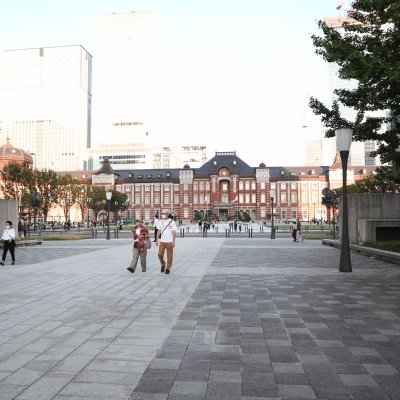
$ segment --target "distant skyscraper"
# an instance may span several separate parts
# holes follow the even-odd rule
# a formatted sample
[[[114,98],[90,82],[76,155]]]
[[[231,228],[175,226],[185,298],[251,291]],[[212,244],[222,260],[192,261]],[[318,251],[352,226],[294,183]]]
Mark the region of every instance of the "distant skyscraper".
[[[4,51],[2,123],[2,144],[8,136],[15,146],[24,150],[34,153],[35,168],[48,168],[58,171],[64,171],[82,169],[86,169],[87,150],[91,143],[91,83],[92,57],[82,46],[61,46]]]
[[[95,66],[94,70],[93,91],[95,100],[93,109],[94,125],[100,140],[111,135],[110,127],[128,121],[137,120],[150,121],[154,106],[157,100],[157,92],[161,84],[160,73],[163,69],[162,54],[162,37],[159,26],[152,11],[132,11],[128,12],[103,14],[97,16],[96,25]]]
[[[192,168],[198,168],[204,164],[207,160],[207,151],[206,146],[195,146],[193,145],[177,147],[153,147],[145,143],[133,143],[129,144],[111,143],[104,143],[89,150],[89,169],[94,170],[100,168],[104,159],[108,159],[114,170],[156,169],[175,168],[182,168],[186,163]]]
[[[379,158],[375,158],[370,156],[371,151],[375,150],[376,145],[376,141],[369,141],[365,142],[353,142],[350,149],[349,160],[349,165],[373,165],[380,164]],[[357,86],[357,81],[353,80],[346,80],[340,79],[339,74],[338,76],[339,66],[335,63],[329,63],[330,86],[332,95],[335,99],[334,90],[341,89],[354,90]],[[328,26],[332,27],[339,31],[343,30],[343,22],[352,23],[355,21],[343,14],[335,17],[326,17],[325,20]],[[348,120],[354,122],[356,117],[356,110],[346,107],[340,104],[340,111],[343,117]],[[371,112],[367,115],[381,116],[385,116],[386,112],[373,113]]]
[[[315,140],[311,140],[306,142],[306,166],[319,166],[323,165],[322,162],[322,139],[319,139]]]

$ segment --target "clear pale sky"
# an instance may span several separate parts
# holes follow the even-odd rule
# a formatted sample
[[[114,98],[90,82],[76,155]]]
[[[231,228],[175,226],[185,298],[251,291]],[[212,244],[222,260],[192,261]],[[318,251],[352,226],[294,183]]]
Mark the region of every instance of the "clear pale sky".
[[[72,44],[81,44],[92,54],[94,20],[97,13],[139,10],[153,10],[164,30],[169,56],[175,71],[171,79],[175,93],[164,93],[155,105],[152,124],[161,144],[206,144],[211,157],[215,151],[236,151],[243,160],[254,166],[263,161],[268,165],[301,165],[304,161],[304,141],[308,138],[322,137],[322,129],[317,118],[313,117],[307,106],[309,95],[326,98],[328,85],[327,65],[315,54],[310,35],[318,32],[317,21],[325,16],[338,14],[337,0],[288,0],[284,2],[267,0],[19,0],[9,1],[2,0],[0,18],[0,49],[39,47]]]

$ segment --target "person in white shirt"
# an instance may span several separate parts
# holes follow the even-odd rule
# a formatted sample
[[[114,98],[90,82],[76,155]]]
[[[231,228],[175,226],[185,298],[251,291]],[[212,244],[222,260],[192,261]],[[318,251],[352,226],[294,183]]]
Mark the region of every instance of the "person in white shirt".
[[[12,227],[12,222],[10,221],[6,221],[6,227],[3,232],[3,234],[1,238],[2,241],[3,239],[3,249],[2,260],[0,264],[4,266],[4,264],[8,250],[10,252],[12,260],[12,265],[15,265],[15,244],[16,246],[15,240],[16,236],[15,231]]]
[[[175,246],[176,234],[177,227],[172,215],[166,211],[162,211],[162,218],[158,224],[157,240],[156,245],[159,246],[158,256],[161,264],[161,273],[169,274],[172,266],[173,258],[173,250]],[[165,250],[167,250],[167,263],[165,263],[164,256]]]

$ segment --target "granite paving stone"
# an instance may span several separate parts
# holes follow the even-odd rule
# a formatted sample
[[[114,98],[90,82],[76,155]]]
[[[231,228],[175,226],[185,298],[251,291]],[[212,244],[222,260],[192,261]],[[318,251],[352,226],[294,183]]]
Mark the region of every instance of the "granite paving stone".
[[[179,238],[175,250],[174,265],[170,276],[160,275],[156,251],[149,250],[147,273],[126,274],[131,255],[131,244],[129,239],[106,240],[96,239],[64,244],[47,242],[34,248],[18,248],[19,262],[16,268],[0,268],[0,399],[41,399],[86,400],[110,398],[140,400],[203,400],[330,399],[399,400],[400,386],[400,267],[352,253],[353,274],[338,273],[339,251],[314,241],[295,243],[284,237],[273,239],[243,237],[239,238]]]

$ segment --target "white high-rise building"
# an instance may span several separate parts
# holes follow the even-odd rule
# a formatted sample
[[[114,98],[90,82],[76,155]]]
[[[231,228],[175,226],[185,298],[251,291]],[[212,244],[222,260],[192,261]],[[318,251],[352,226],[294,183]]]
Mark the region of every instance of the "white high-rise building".
[[[36,48],[5,51],[3,55],[4,60],[2,100],[2,133],[1,143],[5,143],[7,136],[11,139],[14,146],[34,154],[35,168],[48,168],[58,171],[86,169],[87,151],[91,143],[91,83],[92,57],[82,46],[76,45],[69,46]]]
[[[182,168],[187,164],[192,168],[199,168],[208,160],[206,146],[194,146],[194,145],[170,147],[154,147],[150,146],[145,143],[133,143],[129,144],[113,143],[104,143],[89,149],[89,169],[96,170],[100,168],[104,159],[108,159],[114,170],[154,169],[177,168]]]
[[[163,83],[161,78],[164,66],[163,59],[163,43],[161,30],[156,18],[152,11],[132,11],[128,12],[101,14],[97,16],[96,21],[95,66],[94,70],[93,89],[95,101],[93,111],[94,124],[96,135],[94,141],[104,142],[104,137],[108,140],[113,133],[109,128],[118,124],[138,120],[148,123],[152,119],[160,88]]]

